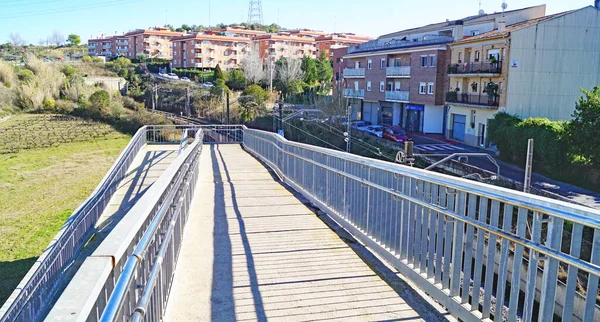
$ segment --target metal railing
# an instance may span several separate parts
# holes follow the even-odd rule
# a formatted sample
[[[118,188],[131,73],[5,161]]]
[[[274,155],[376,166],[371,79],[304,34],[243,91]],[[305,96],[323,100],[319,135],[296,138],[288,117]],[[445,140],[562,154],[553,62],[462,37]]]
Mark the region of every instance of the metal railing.
[[[464,321],[478,321],[485,319],[516,321],[518,315],[525,321],[552,321],[555,315],[566,321],[599,321],[600,311],[597,301],[600,273],[600,212],[592,209],[424,170],[394,164],[318,147],[288,141],[273,133],[245,129],[244,134],[244,147],[271,167],[287,183],[327,213],[342,226],[383,257],[456,316]]]
[[[345,68],[343,71],[343,77],[346,78],[364,78],[365,76],[365,68]]]
[[[502,74],[502,61],[492,62],[488,61],[486,62],[469,62],[454,64],[450,64],[448,67],[448,74],[452,75],[455,74]]]
[[[52,294],[63,277],[62,273],[69,266],[80,251],[94,230],[94,225],[108,204],[120,181],[126,176],[128,168],[137,154],[147,142],[146,132],[148,128],[144,127],[137,132],[88,199],[74,211],[63,227],[50,243],[9,299],[0,310],[0,321],[37,321],[45,312],[44,305]]]
[[[385,94],[385,99],[391,101],[403,101],[408,102],[409,100],[409,92],[407,91],[386,91]]]
[[[386,77],[390,78],[397,77],[410,77],[411,70],[411,66],[400,66],[398,67],[387,67],[386,70]]]
[[[446,102],[451,103],[460,103],[470,105],[477,105],[490,108],[495,108],[499,107],[499,95],[497,94],[490,95],[486,94],[473,94],[453,92],[447,92],[446,97]]]
[[[346,87],[343,91],[344,97],[351,98],[364,98],[364,95],[365,91],[363,90],[359,90],[347,88]]]

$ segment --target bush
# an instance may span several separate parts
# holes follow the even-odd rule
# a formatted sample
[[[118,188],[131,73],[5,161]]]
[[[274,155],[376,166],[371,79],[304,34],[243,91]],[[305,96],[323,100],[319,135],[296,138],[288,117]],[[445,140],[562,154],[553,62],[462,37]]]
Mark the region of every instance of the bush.
[[[120,119],[121,117],[124,113],[124,109],[122,104],[112,101],[114,102],[110,102],[108,107],[110,111],[111,116],[116,119]]]
[[[82,58],[82,62],[87,63],[92,62],[92,58],[91,57],[86,55],[87,56],[85,56]]]
[[[126,97],[122,97],[121,100],[123,104],[124,107],[129,109],[132,110],[136,110],[137,108],[137,103],[133,98],[125,96]]]
[[[32,81],[35,77],[34,73],[31,70],[25,69],[18,74],[19,81],[20,80],[25,83]]]
[[[55,111],[58,113],[63,114],[67,114],[71,113],[75,109],[76,105],[75,103],[69,101],[63,100],[57,100],[55,103]]]
[[[53,99],[48,98],[43,101],[43,106],[44,110],[50,111],[54,111],[55,107],[55,103],[54,99]]]
[[[254,96],[256,101],[259,105],[263,105],[269,98],[270,97],[270,93],[258,85],[254,84],[249,86],[242,92],[242,95],[247,96]]]
[[[73,66],[69,65],[66,65],[61,68],[61,71],[66,77],[71,78],[76,74],[77,70]]]
[[[575,152],[587,159],[589,163],[600,168],[600,87],[596,86],[590,91],[582,90],[584,96],[580,97],[576,105],[576,109],[573,115],[573,119],[569,125],[569,140]]]
[[[540,172],[550,173],[563,170],[569,165],[569,145],[567,139],[567,123],[563,122],[551,121],[545,118],[532,118],[523,120],[505,113],[498,113],[489,123],[488,133],[489,137],[501,152],[501,158],[521,165],[525,165],[527,149],[527,142],[529,138],[534,138],[534,164]]]
[[[99,111],[101,111],[105,110],[108,106],[110,102],[110,96],[108,92],[104,90],[99,90],[97,91],[91,95],[89,100],[91,104],[92,107]]]

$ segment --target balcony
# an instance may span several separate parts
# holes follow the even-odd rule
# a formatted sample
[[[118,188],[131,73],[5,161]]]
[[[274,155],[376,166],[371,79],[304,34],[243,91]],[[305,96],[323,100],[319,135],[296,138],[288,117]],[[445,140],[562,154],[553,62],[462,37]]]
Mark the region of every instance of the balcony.
[[[120,52],[126,52],[129,50],[126,48],[118,48],[117,51]]]
[[[111,45],[105,45],[101,48],[106,49],[110,49],[111,47]]]
[[[96,46],[96,44],[88,44],[88,48],[95,48]]]
[[[470,62],[455,64],[450,64],[448,67],[448,75],[456,77],[467,77],[471,76],[488,77],[495,77],[499,76],[502,72],[502,62],[491,62]]]
[[[405,78],[403,77],[409,78],[411,70],[410,66],[401,66],[397,67],[390,67],[386,68],[386,77],[391,78]]]
[[[407,102],[409,101],[409,92],[407,91],[386,91],[385,94],[385,100],[388,101]]]
[[[203,55],[200,53],[196,53],[194,56],[194,58],[203,58]]]
[[[364,98],[364,90],[360,90],[345,88],[343,92],[344,96],[344,97],[349,98],[360,98],[360,99]]]
[[[345,68],[343,72],[343,77],[346,78],[364,78],[365,76],[365,68]]]
[[[202,68],[203,66],[203,64],[201,63],[195,63],[194,66],[196,68]]]
[[[452,91],[446,93],[446,103],[452,103],[462,105],[495,109],[499,107],[499,95],[497,94],[487,95],[489,94],[476,94],[460,93]]]
[[[118,40],[116,43],[119,45],[128,45],[128,41],[126,40]]]
[[[194,48],[198,49],[202,49],[202,45],[200,44],[196,44],[195,43]]]

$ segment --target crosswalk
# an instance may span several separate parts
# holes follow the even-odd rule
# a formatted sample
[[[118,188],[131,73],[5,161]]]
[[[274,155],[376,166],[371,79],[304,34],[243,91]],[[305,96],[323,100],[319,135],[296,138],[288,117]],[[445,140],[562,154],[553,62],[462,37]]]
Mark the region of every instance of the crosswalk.
[[[418,145],[414,146],[414,149],[426,152],[433,152],[452,151],[464,151],[464,149],[460,147],[452,145],[453,144],[425,144],[421,145]]]

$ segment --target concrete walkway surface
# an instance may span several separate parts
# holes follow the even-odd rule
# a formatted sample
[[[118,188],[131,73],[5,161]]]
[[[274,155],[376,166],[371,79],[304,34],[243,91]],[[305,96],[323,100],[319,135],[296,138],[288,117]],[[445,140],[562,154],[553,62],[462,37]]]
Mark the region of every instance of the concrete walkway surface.
[[[168,322],[183,321],[421,321],[426,320],[383,280],[329,227],[272,175],[267,168],[237,145],[205,145],[200,159],[200,175],[188,221],[164,320]]]

